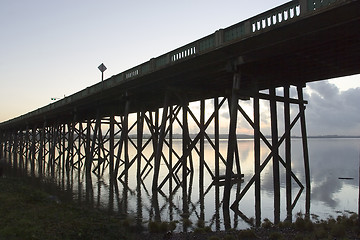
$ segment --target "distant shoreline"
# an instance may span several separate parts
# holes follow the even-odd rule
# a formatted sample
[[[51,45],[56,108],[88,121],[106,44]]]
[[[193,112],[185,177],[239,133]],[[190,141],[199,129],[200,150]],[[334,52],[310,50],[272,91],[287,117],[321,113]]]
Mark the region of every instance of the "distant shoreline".
[[[339,139],[347,138],[352,139],[360,139],[360,136],[355,136],[337,135],[318,135],[313,136],[309,136],[306,138],[326,139],[334,138]],[[238,140],[250,140],[255,139],[253,135],[240,134],[236,136]],[[173,134],[172,139],[183,139],[182,134]],[[228,139],[228,136],[225,134],[220,134],[218,139]],[[151,134],[144,134],[142,139],[147,139],[151,138]],[[211,139],[215,139],[215,135],[213,134],[208,134],[209,138]],[[190,134],[190,138],[194,139],[197,135],[198,134]],[[291,138],[295,139],[302,138],[301,136],[291,136]],[[130,138],[135,139],[138,137],[135,135],[129,135]],[[271,135],[265,135],[266,139],[271,139]],[[170,137],[166,136],[166,140]],[[114,137],[116,138],[120,138],[120,136],[118,137]]]

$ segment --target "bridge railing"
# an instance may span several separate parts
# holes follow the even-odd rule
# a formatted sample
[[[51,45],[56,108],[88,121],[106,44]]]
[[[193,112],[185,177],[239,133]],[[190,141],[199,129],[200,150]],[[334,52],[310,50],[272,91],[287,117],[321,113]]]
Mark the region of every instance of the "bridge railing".
[[[340,0],[294,0],[258,15],[247,20],[243,21],[224,29],[221,29],[212,34],[160,56],[117,75],[112,77],[114,83],[120,83],[124,80],[132,79],[152,72],[190,58],[213,50],[225,44],[240,40],[251,35],[260,33],[263,30],[283,24],[302,15],[303,13],[316,10],[329,5]]]
[[[294,0],[241,22],[224,29],[221,29],[212,34],[160,56],[110,78],[103,82],[110,84],[104,84],[97,86],[95,92],[99,91],[103,88],[111,87],[125,80],[129,80],[165,67],[178,62],[213,50],[225,44],[240,40],[246,37],[259,33],[263,30],[283,24],[287,23],[291,20],[296,18],[306,13],[315,11],[333,4],[345,0]]]
[[[284,23],[290,20],[300,16],[301,10],[300,3],[298,0],[296,1],[292,1],[290,2],[273,9],[254,17],[249,20],[251,25],[251,32],[254,33],[261,30],[277,25]]]
[[[307,3],[307,10],[309,11],[313,11],[318,10],[322,8],[326,7],[330,5],[342,1],[340,0],[307,0],[306,5]]]
[[[329,6],[351,1],[352,0],[294,0],[280,6],[260,14],[256,16],[226,28],[218,30],[214,33],[198,40],[167,53],[135,67],[113,76],[100,83],[94,85],[56,102],[36,110],[0,124],[0,127],[37,116],[66,105],[90,96],[94,94],[121,84],[125,81],[129,81],[141,76],[161,69],[211,51],[221,47],[261,33],[270,30],[275,27],[288,23],[297,18],[307,14],[311,14],[315,11],[329,7]]]

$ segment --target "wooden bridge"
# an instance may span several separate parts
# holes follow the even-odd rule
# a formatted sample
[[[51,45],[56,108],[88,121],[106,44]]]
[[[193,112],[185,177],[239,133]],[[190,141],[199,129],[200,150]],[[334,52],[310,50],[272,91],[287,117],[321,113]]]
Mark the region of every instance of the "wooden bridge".
[[[152,190],[165,192],[164,185],[169,186],[169,192],[180,186],[186,196],[188,176],[194,171],[193,158],[199,158],[200,182],[204,174],[209,174],[216,181],[225,173],[223,208],[225,220],[229,217],[229,207],[240,214],[237,206],[251,186],[255,184],[255,208],[260,209],[260,179],[262,170],[272,159],[275,197],[274,210],[280,209],[280,165],[286,169],[286,203],[289,214],[298,198],[291,196],[291,182],[295,181],[303,190],[303,185],[291,169],[291,131],[298,122],[301,127],[306,191],[310,194],[310,174],[306,132],[305,109],[306,102],[303,98],[303,90],[307,82],[317,81],[360,73],[360,0],[294,0],[244,21],[223,29],[151,60],[80,91],[56,102],[0,124],[0,156],[10,158],[13,165],[27,169],[35,175],[63,173],[75,168],[102,175],[106,166],[112,179],[141,182],[146,178],[152,177]],[[239,132],[236,125],[240,119],[247,121],[254,130],[254,173],[234,202],[230,202],[231,180],[241,176],[241,158],[238,153],[237,140]],[[260,124],[260,101],[269,103],[271,126],[271,141],[264,137]],[[226,154],[220,153],[219,146],[221,120],[220,111],[227,111],[230,120],[225,121],[228,147]],[[175,151],[172,146],[174,132],[182,135],[182,151]],[[280,104],[284,110],[284,133],[279,132],[278,110]],[[204,157],[204,142],[211,145],[214,153],[211,159]],[[261,159],[260,150],[262,140],[271,151],[265,159]],[[252,117],[244,109],[244,101],[252,101]],[[129,170],[136,168],[137,176],[129,176]],[[166,176],[159,176],[160,168],[166,168]],[[279,148],[285,145],[285,156],[281,156]],[[290,110],[296,106],[298,112],[292,117]],[[135,155],[129,154],[129,147],[137,150]],[[215,162],[215,169],[209,168],[209,162]],[[284,93],[278,94],[276,88],[281,88]],[[291,89],[295,89],[297,94],[290,94]],[[280,220],[275,216],[275,222]],[[146,153],[149,148],[151,154]]]

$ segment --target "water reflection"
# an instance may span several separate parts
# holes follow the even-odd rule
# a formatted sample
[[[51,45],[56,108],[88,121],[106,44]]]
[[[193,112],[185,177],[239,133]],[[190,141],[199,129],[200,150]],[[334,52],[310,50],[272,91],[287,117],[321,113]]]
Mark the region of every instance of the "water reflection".
[[[312,184],[313,182],[312,200],[323,202],[328,208],[343,210],[341,204],[344,198],[337,198],[337,194],[343,191],[346,186],[351,186],[355,189],[358,188],[359,145],[360,141],[357,139],[328,139],[326,142],[326,149],[324,146],[324,140],[320,139],[313,139],[311,147],[311,154]],[[338,178],[354,178],[350,180],[343,180]],[[356,192],[352,195],[357,196]]]
[[[151,221],[178,221],[178,231],[188,231],[196,228],[197,223],[203,223],[215,230],[222,230],[232,228],[246,228],[252,225],[259,225],[264,218],[285,220],[291,218],[298,212],[304,213],[308,211],[307,202],[310,198],[300,186],[292,179],[292,200],[291,211],[286,209],[285,168],[280,168],[281,206],[280,211],[274,212],[274,198],[272,168],[271,161],[265,168],[261,175],[261,203],[255,203],[255,187],[252,185],[239,204],[237,211],[226,212],[222,209],[223,187],[222,182],[214,183],[210,174],[205,173],[204,178],[199,178],[199,160],[194,157],[193,162],[194,172],[187,175],[186,181],[177,183],[171,177],[160,191],[151,191],[152,173],[139,180],[137,176],[136,168],[130,169],[129,174],[120,180],[114,181],[110,179],[109,172],[106,168],[87,174],[83,169],[69,168],[69,172],[62,168],[40,167],[42,176],[51,176],[61,190],[71,194],[74,200],[80,204],[86,204],[92,207],[101,208],[125,218],[134,218],[139,227]],[[311,213],[319,215],[322,219],[334,214],[338,210],[357,211],[358,166],[359,162],[359,139],[309,139],[310,162],[312,191],[311,195]],[[254,174],[253,149],[253,142],[249,140],[238,140],[238,146],[240,155],[242,172],[246,175],[241,181],[233,181],[231,191],[231,203],[238,196],[244,186]],[[292,139],[293,156],[292,170],[301,183],[305,183],[304,168],[302,157],[301,139]],[[263,144],[261,150],[262,159],[266,158],[270,150]],[[205,146],[205,159],[213,159],[212,152],[207,153]],[[215,166],[212,161],[207,161],[208,166],[214,170]],[[226,152],[226,142],[221,147],[220,151]],[[352,180],[342,180],[338,177],[355,178]],[[26,166],[24,159],[17,166]],[[31,173],[34,168],[30,167],[25,168]],[[167,172],[160,172],[160,176],[166,176]],[[280,155],[284,154],[284,149],[280,148]],[[174,140],[175,147],[181,148],[181,143],[177,146]],[[226,169],[220,169],[220,173],[224,173]],[[15,162],[14,155],[11,162]]]

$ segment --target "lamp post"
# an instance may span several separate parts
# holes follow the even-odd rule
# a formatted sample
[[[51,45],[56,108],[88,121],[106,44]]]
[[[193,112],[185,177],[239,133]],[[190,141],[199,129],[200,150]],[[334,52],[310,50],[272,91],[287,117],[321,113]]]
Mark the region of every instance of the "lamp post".
[[[101,81],[105,80],[104,79],[104,72],[107,68],[106,67],[102,62],[101,65],[98,66],[98,68],[101,72],[102,74]]]

